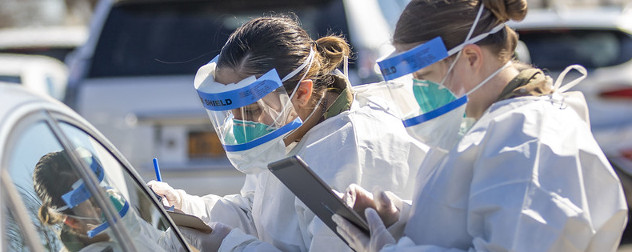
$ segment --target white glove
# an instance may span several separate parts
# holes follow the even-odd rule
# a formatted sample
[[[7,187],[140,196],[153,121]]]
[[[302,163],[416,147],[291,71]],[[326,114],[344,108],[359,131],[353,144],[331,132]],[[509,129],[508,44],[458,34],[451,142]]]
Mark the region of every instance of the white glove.
[[[185,192],[182,190],[177,190],[173,188],[166,183],[152,180],[147,183],[147,186],[157,194],[162,197],[162,204],[167,207],[174,206],[175,209],[180,210],[182,209],[182,199],[181,195],[179,191]]]
[[[383,222],[387,227],[396,222],[399,218],[400,212],[399,210],[392,201],[390,197],[398,198],[393,193],[386,191],[377,191],[372,194],[363,188],[356,184],[351,184],[347,189],[345,194],[342,198],[344,202],[355,210],[360,216],[368,208],[372,208],[376,209]],[[377,195],[376,199],[373,195]]]
[[[358,252],[363,251],[378,252],[387,244],[393,244],[396,242],[392,235],[387,230],[379,216],[375,210],[371,208],[367,208],[365,214],[370,230],[370,237],[365,234],[354,225],[339,215],[336,214],[332,216],[332,220],[339,226],[336,229],[339,234],[345,239],[354,250]]]
[[[212,228],[212,233],[206,233],[193,229],[185,227],[179,227],[180,230],[183,236],[189,243],[191,245],[203,252],[208,251],[218,251],[221,245],[224,238],[231,232],[231,228],[221,223],[217,222],[213,222],[208,225]]]

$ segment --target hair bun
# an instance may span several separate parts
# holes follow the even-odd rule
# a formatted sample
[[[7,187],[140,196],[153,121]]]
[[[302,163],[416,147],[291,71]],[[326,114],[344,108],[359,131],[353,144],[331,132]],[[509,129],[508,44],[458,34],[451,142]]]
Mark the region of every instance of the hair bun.
[[[343,60],[345,56],[349,56],[351,50],[345,39],[341,36],[329,35],[316,40],[316,47],[319,53],[323,59],[322,64],[322,70],[321,74],[325,74],[330,72],[334,70]]]
[[[527,13],[527,0],[482,0],[482,1],[486,8],[490,10],[496,17],[496,18],[502,22],[505,22],[510,20],[519,21],[523,20]]]

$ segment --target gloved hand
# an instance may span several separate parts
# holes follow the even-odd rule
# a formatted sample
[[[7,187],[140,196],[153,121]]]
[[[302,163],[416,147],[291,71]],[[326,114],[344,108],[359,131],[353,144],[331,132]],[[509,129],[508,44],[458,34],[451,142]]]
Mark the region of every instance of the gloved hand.
[[[377,212],[371,208],[367,208],[365,214],[370,230],[370,237],[365,234],[355,226],[344,218],[337,214],[333,215],[332,219],[337,225],[337,231],[349,244],[356,252],[365,251],[371,251],[369,252],[380,251],[386,244],[392,244],[396,242],[392,235],[388,231],[381,220]]]
[[[388,227],[394,223],[399,219],[399,210],[391,200],[390,197],[396,197],[392,193],[385,191],[377,191],[373,194],[369,193],[368,191],[356,184],[351,184],[347,189],[345,194],[342,198],[344,202],[355,210],[358,214],[362,215],[367,208],[371,208],[376,209],[384,224]],[[374,200],[374,195],[378,196]]]
[[[180,230],[183,236],[189,243],[191,245],[203,252],[210,251],[218,251],[221,245],[224,238],[231,232],[231,228],[221,223],[217,222],[213,222],[208,225],[212,228],[212,233],[205,233],[194,229],[183,227],[179,227]]]
[[[181,194],[177,191],[185,191],[175,189],[170,186],[166,183],[152,180],[147,183],[147,186],[157,194],[162,197],[162,204],[166,206],[174,206],[175,209],[180,210],[182,209],[182,199]]]

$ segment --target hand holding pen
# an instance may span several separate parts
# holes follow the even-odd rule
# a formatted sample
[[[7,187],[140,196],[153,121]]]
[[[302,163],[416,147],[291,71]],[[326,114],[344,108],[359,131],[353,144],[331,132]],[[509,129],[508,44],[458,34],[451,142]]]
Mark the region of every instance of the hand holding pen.
[[[156,181],[151,181],[147,184],[157,198],[159,202],[161,202],[167,211],[168,210],[173,211],[176,205],[179,206],[176,208],[180,209],[180,205],[182,205],[177,203],[181,201],[179,195],[172,187],[162,181],[160,170],[157,157],[153,159],[154,168],[156,176]],[[166,207],[170,205],[170,207]]]

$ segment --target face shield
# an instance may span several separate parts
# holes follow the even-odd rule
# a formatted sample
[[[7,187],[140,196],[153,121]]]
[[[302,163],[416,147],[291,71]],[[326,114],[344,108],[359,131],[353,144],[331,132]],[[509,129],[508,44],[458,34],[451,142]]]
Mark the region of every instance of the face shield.
[[[252,76],[235,83],[225,84],[216,82],[214,77],[217,63],[217,57],[208,64],[199,69],[195,79],[195,87],[202,102],[208,114],[212,124],[222,144],[227,152],[244,151],[258,146],[278,137],[286,134],[302,125],[302,122],[295,110],[275,69],[271,70],[259,77]]]
[[[98,203],[94,201],[92,194],[88,189],[82,179],[78,179],[71,187],[73,189],[61,196],[66,205],[51,209],[59,213],[63,213],[72,218],[83,221],[90,228],[84,231],[89,238],[92,238],[106,230],[110,226],[106,218]],[[100,163],[92,156],[85,158],[96,177],[102,184],[100,185],[105,191],[109,199],[121,218],[125,216],[129,209],[129,204],[122,195],[112,188],[104,184],[104,173],[103,168]]]
[[[505,27],[504,23],[497,26],[488,32],[471,37],[485,6],[482,5],[464,42],[448,51],[441,37],[437,37],[406,51],[394,54],[383,60],[378,62],[382,75],[390,88],[392,94],[402,94],[401,89],[406,87],[406,83],[412,83],[412,88],[406,90],[408,94],[394,99],[402,99],[413,102],[416,106],[408,106],[402,110],[401,118],[409,133],[419,140],[431,146],[438,146],[446,149],[450,148],[460,139],[460,135],[464,134],[460,127],[465,115],[465,106],[468,100],[467,96],[508,66],[509,62],[471,90],[467,91],[462,87],[453,87],[453,91],[443,85],[456,63],[465,45],[477,43],[489,35],[497,32]],[[413,78],[413,73],[439,62],[455,54],[456,57],[439,83],[427,80]]]

